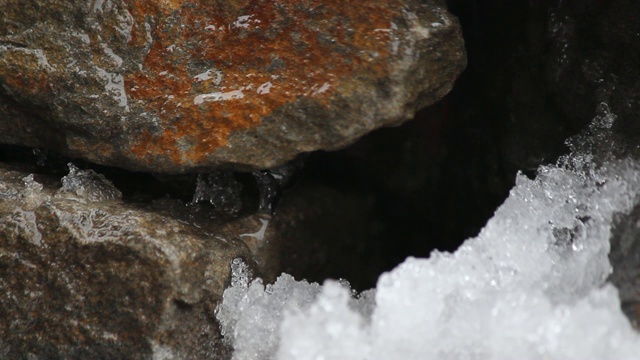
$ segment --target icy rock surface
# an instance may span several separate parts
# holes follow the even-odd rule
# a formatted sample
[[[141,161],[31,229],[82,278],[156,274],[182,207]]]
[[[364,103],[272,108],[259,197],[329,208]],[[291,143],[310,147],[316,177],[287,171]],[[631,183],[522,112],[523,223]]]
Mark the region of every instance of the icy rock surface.
[[[116,198],[121,194],[104,176],[72,167],[60,184],[59,179],[42,173],[30,174],[32,168],[0,164],[0,359],[186,359],[221,358],[226,348],[220,345],[218,328],[211,323],[208,310],[218,304],[230,272],[227,264],[237,257],[251,259],[251,254],[237,234],[253,229],[240,220],[206,228],[165,215],[144,205],[128,203]],[[275,234],[265,239],[278,243]]]
[[[200,174],[197,179],[196,189],[191,203],[194,204],[201,202],[208,202],[216,208],[229,214],[235,216],[241,210],[242,204],[240,194],[242,187],[234,178],[232,173],[227,171],[218,170],[207,174]]]
[[[118,199],[122,197],[122,193],[114,186],[112,182],[103,175],[99,174],[92,170],[81,170],[71,163],[68,163],[69,173],[61,179],[62,183],[62,188],[58,191],[61,193],[71,193],[76,195],[82,200],[90,202]]]
[[[233,342],[235,359],[275,358],[280,359],[638,359],[640,340],[621,311],[617,289],[605,282],[612,269],[607,258],[612,217],[615,213],[628,212],[637,201],[640,188],[640,164],[612,156],[617,145],[611,140],[610,129],[615,118],[604,103],[589,129],[571,141],[571,154],[560,159],[557,166],[541,166],[534,181],[520,174],[510,195],[477,237],[467,240],[454,254],[435,252],[427,259],[409,258],[394,270],[381,276],[375,290],[366,293],[356,302],[347,288],[329,280],[322,286],[295,281],[284,273],[274,285],[264,286],[259,279],[237,281],[226,292],[217,313],[227,339]]]

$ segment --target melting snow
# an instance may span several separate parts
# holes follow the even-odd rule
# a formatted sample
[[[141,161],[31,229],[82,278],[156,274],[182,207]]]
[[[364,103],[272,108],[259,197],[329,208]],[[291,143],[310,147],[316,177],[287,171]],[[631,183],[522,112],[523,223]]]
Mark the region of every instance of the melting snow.
[[[640,189],[640,163],[630,160],[616,160],[607,154],[594,155],[592,149],[613,149],[606,135],[615,116],[605,111],[590,126],[594,137],[583,136],[574,141],[571,154],[560,159],[557,166],[541,166],[534,181],[519,173],[508,198],[477,237],[468,240],[454,253],[433,252],[428,259],[409,258],[395,269],[380,276],[376,288],[357,297],[343,284],[329,279],[322,285],[295,280],[285,273],[272,285],[263,285],[261,279],[251,280],[246,265],[234,261],[232,286],[226,290],[216,313],[225,337],[235,348],[234,359],[593,359],[637,359],[640,352],[640,338],[621,311],[617,289],[605,281],[612,270],[607,258],[613,214],[628,212],[638,200]],[[594,165],[593,156],[605,157],[602,167]]]
[[[99,174],[92,170],[81,170],[71,163],[68,163],[69,174],[61,178],[62,186],[58,193],[71,193],[78,196],[78,200],[85,202],[95,202],[121,198],[122,194],[113,184],[101,174]]]

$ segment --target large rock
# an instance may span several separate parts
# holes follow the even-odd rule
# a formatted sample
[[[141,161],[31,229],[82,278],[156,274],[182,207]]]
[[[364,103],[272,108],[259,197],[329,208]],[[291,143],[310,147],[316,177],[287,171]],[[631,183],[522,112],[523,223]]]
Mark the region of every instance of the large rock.
[[[151,1],[117,0],[84,2],[0,0],[0,142],[54,149],[62,153],[100,163],[154,172],[180,172],[217,166],[241,169],[269,168],[285,162],[301,152],[342,147],[375,128],[404,122],[418,109],[436,101],[450,90],[454,81],[465,65],[465,53],[458,23],[440,1],[397,0],[350,3],[331,1]]]
[[[207,315],[215,307],[228,280],[230,262],[237,257],[251,259],[249,251],[237,234],[222,226],[217,226],[216,236],[205,235],[216,227],[200,230],[193,224],[185,224],[152,211],[125,205],[119,198],[120,193],[104,177],[75,169],[63,179],[62,188],[50,179],[4,168],[0,168],[0,319],[0,353],[2,358],[23,358],[148,359],[153,354],[164,354],[170,357],[192,357],[214,345],[219,333]]]
[[[272,280],[284,270],[319,282],[327,276],[358,278],[353,274],[377,274],[376,245],[367,244],[370,204],[364,199],[344,195],[324,187],[305,185],[285,194],[275,214],[247,214],[231,219],[219,217],[211,204],[189,204],[165,197],[152,202],[134,203],[121,199],[121,192],[108,180],[92,171],[71,167],[70,173],[61,179],[40,174],[30,175],[31,170],[0,164],[0,321],[0,359],[44,359],[57,358],[92,359],[219,359],[229,355],[212,315],[230,278],[230,265],[234,258],[241,258],[251,266],[256,276]]]

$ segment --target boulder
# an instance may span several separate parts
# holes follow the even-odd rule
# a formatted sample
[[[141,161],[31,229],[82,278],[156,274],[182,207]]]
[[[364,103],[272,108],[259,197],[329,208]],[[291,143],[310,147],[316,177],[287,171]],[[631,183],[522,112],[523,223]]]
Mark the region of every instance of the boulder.
[[[0,142],[52,149],[71,157],[142,171],[177,173],[223,166],[243,170],[265,169],[280,165],[302,152],[343,147],[377,127],[396,125],[412,117],[415,111],[443,97],[467,63],[459,25],[440,0],[377,0],[354,4],[334,1],[207,1],[203,0],[169,1],[98,0],[89,2],[0,0],[0,96]]]
[[[16,165],[0,164],[0,320],[0,359],[39,359],[62,358],[95,359],[216,359],[229,357],[229,349],[223,341],[213,314],[231,277],[231,263],[240,257],[256,275],[271,281],[284,270],[319,282],[327,276],[344,277],[366,274],[372,276],[380,271],[375,245],[368,244],[370,205],[365,199],[344,195],[329,188],[308,184],[286,193],[274,214],[242,212],[238,217],[221,216],[218,202],[209,200],[198,204],[165,197],[149,202],[132,202],[103,175],[71,165],[69,173],[61,179]]]
[[[5,165],[0,170],[0,317],[0,352],[2,358],[24,358],[149,359],[152,355],[164,354],[165,358],[193,357],[198,353],[214,346],[219,331],[207,315],[215,306],[228,282],[230,261],[239,257],[250,260],[250,254],[240,237],[223,226],[218,226],[214,237],[205,235],[215,227],[205,229],[158,214],[152,210],[124,204],[117,189],[101,175],[73,168],[60,184],[53,179],[9,169]]]

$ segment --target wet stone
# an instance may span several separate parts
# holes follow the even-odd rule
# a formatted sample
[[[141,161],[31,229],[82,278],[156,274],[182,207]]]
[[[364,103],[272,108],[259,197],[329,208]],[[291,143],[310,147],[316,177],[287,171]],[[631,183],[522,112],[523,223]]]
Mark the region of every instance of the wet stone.
[[[219,173],[202,177],[194,195],[198,202],[167,198],[145,203],[128,201],[106,176],[92,170],[83,170],[69,163],[69,173],[62,178],[36,173],[30,168],[0,163],[0,320],[0,359],[40,359],[63,358],[101,359],[224,359],[230,355],[213,315],[222,293],[232,280],[231,265],[234,259],[242,259],[256,276],[273,281],[284,270],[317,281],[325,276],[344,277],[358,273],[362,268],[375,265],[375,256],[364,253],[371,207],[366,200],[314,185],[298,187],[285,194],[275,213],[247,213],[244,209],[240,216],[219,218],[217,183],[233,181]]]
[[[172,356],[163,358],[193,358],[195,354],[215,345],[218,334],[216,326],[206,315],[217,303],[229,277],[229,264],[235,257],[250,259],[250,255],[242,240],[223,226],[218,226],[216,236],[208,236],[192,224],[177,221],[146,210],[125,204],[116,196],[117,190],[101,175],[73,167],[62,183],[46,177],[10,170],[3,166],[0,170],[0,319],[0,354],[3,359],[22,358],[47,359],[54,358],[149,359],[161,352]]]
[[[0,0],[0,97],[0,142],[55,150],[71,157],[143,171],[176,173],[222,166],[249,171],[279,166],[302,152],[343,147],[377,127],[396,125],[410,118],[417,109],[433,103],[448,93],[467,61],[457,19],[448,13],[442,1],[393,0],[352,3],[333,1],[170,1],[146,1],[120,0],[81,2]]]

